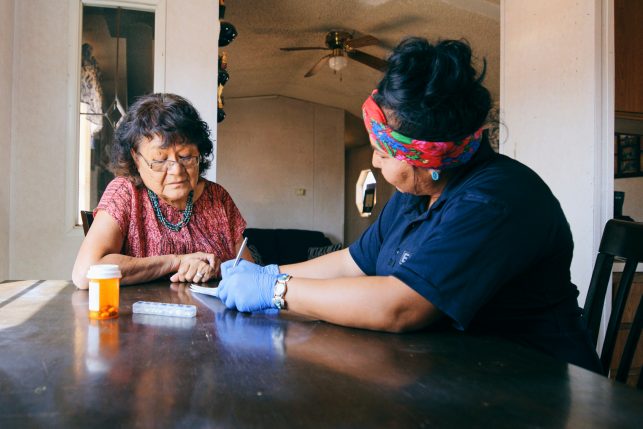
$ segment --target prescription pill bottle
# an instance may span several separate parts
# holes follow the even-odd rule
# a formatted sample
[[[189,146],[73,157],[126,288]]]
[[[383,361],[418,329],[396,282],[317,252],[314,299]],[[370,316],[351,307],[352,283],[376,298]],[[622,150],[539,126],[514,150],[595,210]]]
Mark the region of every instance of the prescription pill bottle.
[[[89,280],[89,317],[92,319],[109,319],[118,317],[119,305],[119,292],[121,273],[118,265],[92,265],[89,270],[87,276]]]

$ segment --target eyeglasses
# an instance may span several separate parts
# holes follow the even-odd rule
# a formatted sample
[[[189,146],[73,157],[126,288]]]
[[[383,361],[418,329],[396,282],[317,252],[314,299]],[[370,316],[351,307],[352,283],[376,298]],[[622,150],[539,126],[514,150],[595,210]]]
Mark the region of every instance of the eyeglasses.
[[[156,172],[164,172],[168,171],[177,163],[187,170],[196,167],[201,162],[202,158],[201,156],[184,157],[176,161],[169,160],[148,162],[140,153],[137,154],[143,159],[150,169]]]

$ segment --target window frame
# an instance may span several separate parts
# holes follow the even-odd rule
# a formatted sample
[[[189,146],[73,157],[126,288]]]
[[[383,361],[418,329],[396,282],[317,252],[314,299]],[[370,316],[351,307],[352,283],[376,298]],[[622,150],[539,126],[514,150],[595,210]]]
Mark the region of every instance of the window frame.
[[[80,148],[79,141],[80,89],[80,72],[82,29],[82,6],[109,7],[121,7],[132,10],[155,12],[154,74],[154,92],[165,92],[165,47],[167,0],[138,0],[134,1],[90,0],[69,0],[69,40],[68,63],[67,100],[66,176],[65,228],[67,236],[84,236],[82,225],[76,225],[78,206],[78,168]]]

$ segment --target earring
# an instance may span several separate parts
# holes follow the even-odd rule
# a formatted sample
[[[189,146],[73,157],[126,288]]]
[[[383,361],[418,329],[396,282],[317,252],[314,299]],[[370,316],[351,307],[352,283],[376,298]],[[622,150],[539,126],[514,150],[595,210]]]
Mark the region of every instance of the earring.
[[[435,181],[437,181],[439,178],[439,172],[437,170],[433,170],[431,174],[432,179]]]

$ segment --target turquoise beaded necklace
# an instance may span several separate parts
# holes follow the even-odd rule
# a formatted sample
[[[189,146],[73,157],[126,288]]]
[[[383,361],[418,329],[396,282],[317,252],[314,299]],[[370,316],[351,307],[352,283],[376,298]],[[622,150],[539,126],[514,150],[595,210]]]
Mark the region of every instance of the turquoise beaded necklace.
[[[160,206],[157,195],[149,189],[147,189],[147,192],[153,207],[156,216],[159,221],[168,229],[175,232],[186,226],[189,222],[192,214],[193,204],[193,197],[194,191],[190,191],[188,198],[186,207],[183,216],[182,220],[177,224],[173,224],[168,221],[163,215],[161,211]]]

